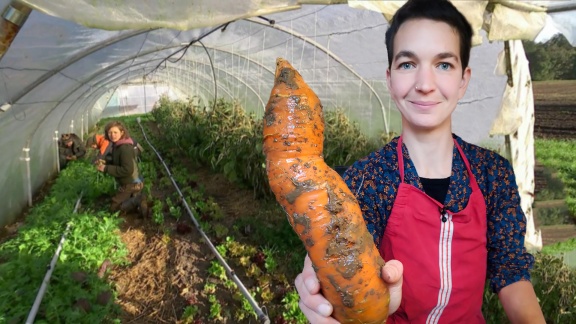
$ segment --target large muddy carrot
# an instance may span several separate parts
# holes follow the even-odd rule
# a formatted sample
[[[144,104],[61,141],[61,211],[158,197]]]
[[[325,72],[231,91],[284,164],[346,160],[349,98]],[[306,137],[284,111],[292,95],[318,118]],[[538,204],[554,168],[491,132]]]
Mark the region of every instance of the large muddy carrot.
[[[324,124],[322,106],[317,96],[304,81],[299,73],[285,60],[278,58],[273,89],[265,110],[264,123],[264,150],[268,180],[277,200],[286,212],[291,226],[305,245],[319,279],[323,295],[335,306],[333,316],[343,323],[385,323],[388,314],[389,295],[387,287],[380,275],[384,263],[365,225],[359,205],[342,178],[323,161]]]

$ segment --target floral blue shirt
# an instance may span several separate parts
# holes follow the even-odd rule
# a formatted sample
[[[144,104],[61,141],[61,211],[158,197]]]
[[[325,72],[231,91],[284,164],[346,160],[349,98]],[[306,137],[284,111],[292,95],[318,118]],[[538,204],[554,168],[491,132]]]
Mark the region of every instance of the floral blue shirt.
[[[520,198],[512,167],[508,160],[494,152],[465,142],[453,134],[470,163],[472,172],[485,198],[487,215],[487,246],[488,252],[487,273],[491,289],[495,292],[508,285],[521,280],[530,280],[530,270],[534,262],[534,257],[525,250],[524,243],[526,228],[526,219],[520,205]],[[356,162],[345,172],[344,179],[351,191],[355,194],[363,213],[368,230],[372,234],[375,244],[379,247],[392,209],[400,181],[396,148],[399,140],[395,137],[392,141],[379,150]],[[455,213],[465,208],[471,193],[466,167],[456,147],[454,147],[452,169],[448,191],[444,203],[448,210]],[[405,176],[405,182],[423,190],[422,184],[405,146],[403,145]]]

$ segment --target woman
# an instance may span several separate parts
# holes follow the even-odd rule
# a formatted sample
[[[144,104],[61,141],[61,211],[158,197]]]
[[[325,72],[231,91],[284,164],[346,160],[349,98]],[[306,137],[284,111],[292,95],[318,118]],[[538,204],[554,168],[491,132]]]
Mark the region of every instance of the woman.
[[[69,161],[74,161],[84,156],[86,152],[86,149],[79,137],[75,134],[71,133],[72,134],[62,134],[61,139],[58,141],[59,145],[59,149],[60,169],[64,169],[67,165]]]
[[[119,185],[118,193],[112,198],[111,209],[114,212],[120,210],[127,213],[136,209],[142,217],[148,216],[148,210],[145,196],[142,192],[144,185],[139,173],[133,141],[130,137],[127,129],[120,121],[111,121],[105,127],[105,133],[106,139],[112,143],[112,158],[110,163],[97,165],[97,169],[116,178]]]
[[[496,293],[511,323],[545,323],[544,318],[532,285],[529,272],[535,259],[524,249],[525,220],[512,167],[507,160],[495,153],[468,143],[452,133],[451,115],[466,91],[472,73],[468,65],[473,30],[464,16],[447,0],[435,1],[410,0],[396,12],[386,33],[389,68],[387,72],[388,89],[402,117],[402,133],[381,149],[358,161],[345,172],[344,179],[360,204],[367,227],[386,262],[382,274],[390,289],[390,316],[386,323],[485,323],[481,310],[485,280],[489,279],[491,290]],[[331,316],[333,307],[323,296],[311,262],[307,256],[303,272],[296,279],[295,284],[301,298],[300,305],[302,311],[312,323],[337,323]]]

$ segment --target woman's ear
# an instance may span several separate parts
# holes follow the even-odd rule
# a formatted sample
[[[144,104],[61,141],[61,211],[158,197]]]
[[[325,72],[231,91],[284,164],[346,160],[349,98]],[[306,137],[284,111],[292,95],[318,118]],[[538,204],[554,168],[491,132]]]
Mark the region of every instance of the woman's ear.
[[[465,95],[471,76],[471,69],[470,67],[466,67],[466,68],[463,72],[459,92],[459,99],[461,99]]]

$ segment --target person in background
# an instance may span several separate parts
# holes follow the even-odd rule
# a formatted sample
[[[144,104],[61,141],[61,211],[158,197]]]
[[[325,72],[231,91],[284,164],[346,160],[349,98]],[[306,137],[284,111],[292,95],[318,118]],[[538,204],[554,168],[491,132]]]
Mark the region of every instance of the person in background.
[[[101,163],[106,164],[111,162],[112,158],[112,146],[108,140],[107,140],[105,135],[97,134],[93,134],[95,135],[90,136],[87,140],[86,146],[93,149],[97,150],[97,153],[94,159],[93,163]]]
[[[58,142],[59,146],[59,155],[60,169],[64,169],[67,165],[69,161],[73,161],[83,157],[86,153],[86,149],[84,145],[80,139],[77,135],[72,133],[62,134],[61,138]]]
[[[119,187],[116,195],[112,197],[111,208],[112,212],[120,211],[128,213],[136,210],[143,217],[148,217],[148,208],[145,195],[142,191],[144,185],[143,180],[139,172],[136,154],[134,148],[134,143],[130,136],[128,131],[124,124],[119,121],[111,121],[105,127],[105,136],[107,140],[111,142],[112,149],[111,162],[106,164],[96,164],[97,170],[115,177]]]
[[[486,278],[492,291],[496,292],[510,323],[546,323],[530,280],[530,271],[535,259],[524,248],[526,224],[512,167],[509,161],[494,152],[466,142],[452,133],[451,116],[466,91],[471,75],[468,65],[473,31],[465,17],[447,0],[408,0],[394,15],[386,34],[389,67],[386,73],[388,89],[402,117],[402,134],[379,150],[356,162],[344,174],[344,179],[359,203],[367,228],[386,263],[380,276],[388,283],[391,297],[388,323],[486,323],[481,310]],[[311,323],[337,323],[331,316],[333,307],[323,296],[310,258],[306,256],[303,270],[294,282],[300,297],[300,308]]]
[[[102,164],[110,163],[111,159],[112,146],[105,136],[106,135],[96,134],[90,136],[87,140],[86,146],[99,151],[93,161],[95,163],[104,163]],[[143,148],[135,139],[131,138],[134,144],[134,148],[138,162],[140,162],[141,155],[143,151]]]

